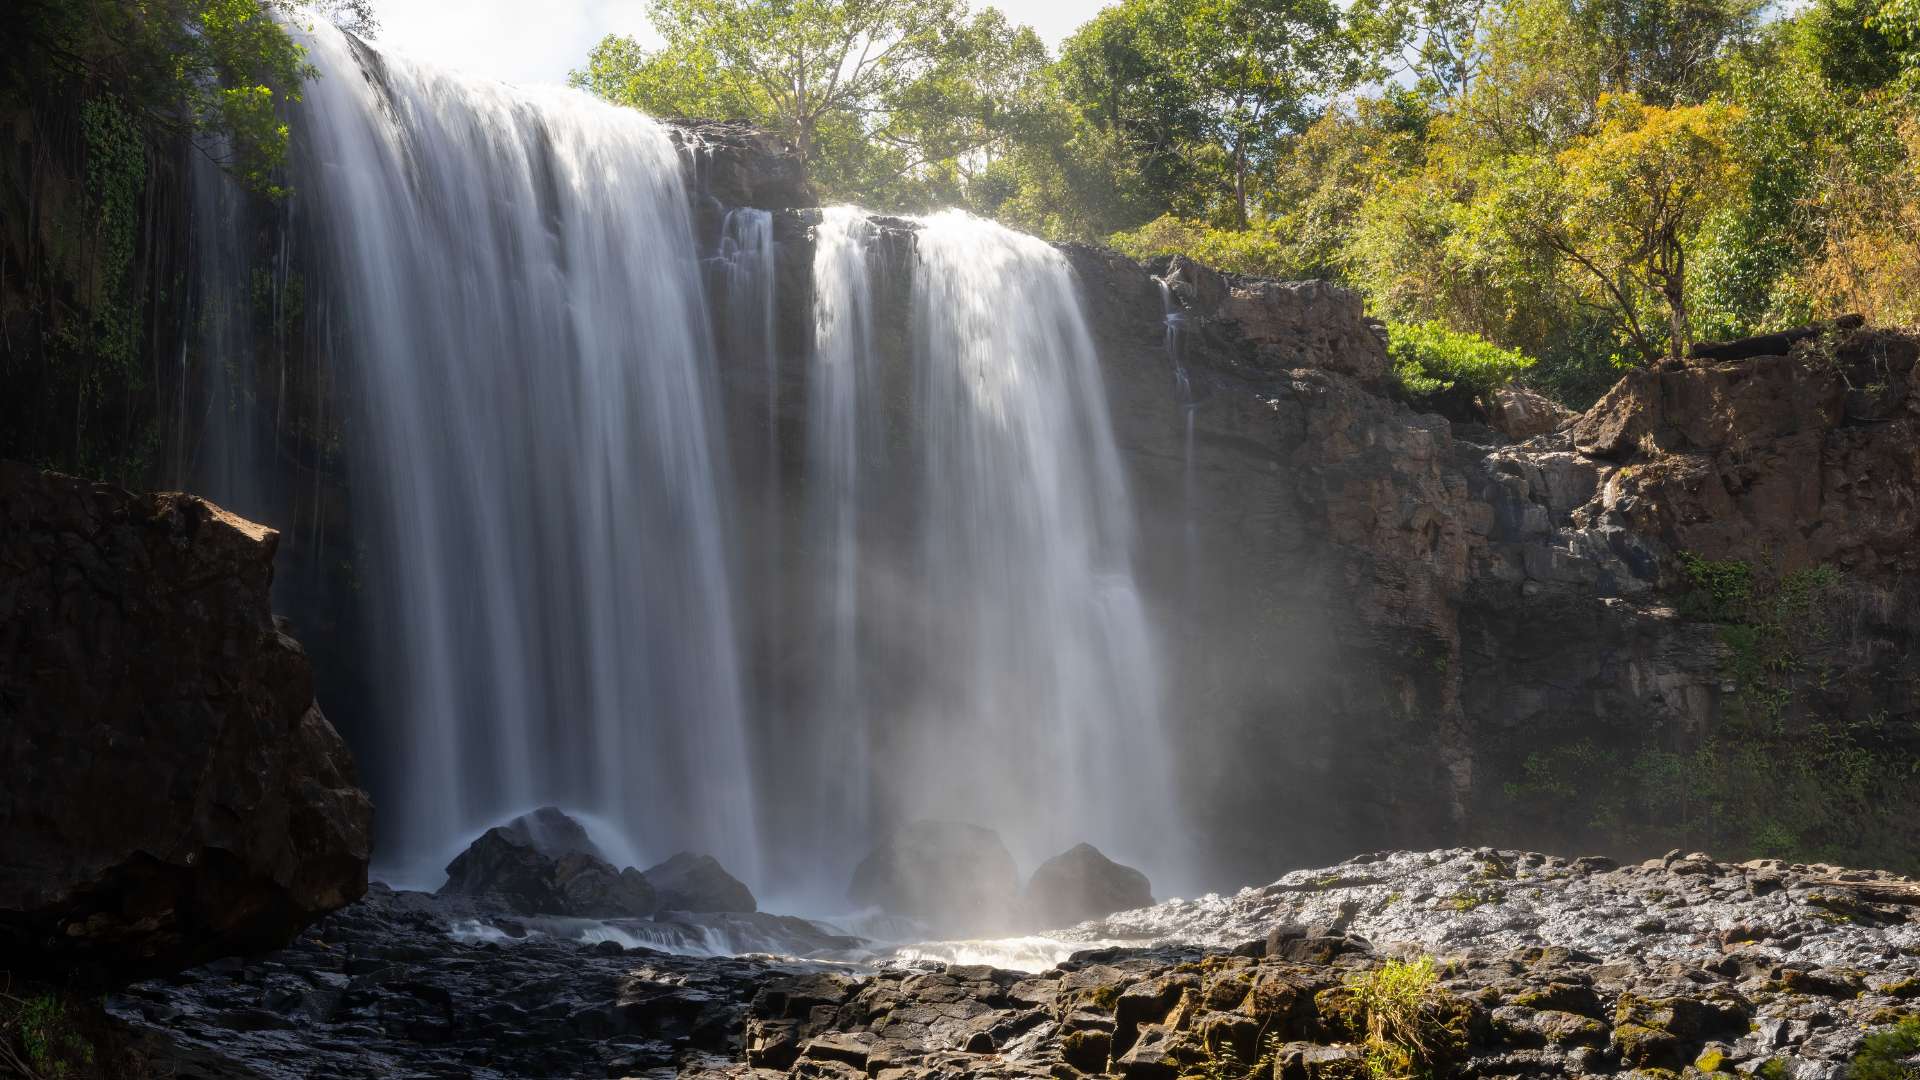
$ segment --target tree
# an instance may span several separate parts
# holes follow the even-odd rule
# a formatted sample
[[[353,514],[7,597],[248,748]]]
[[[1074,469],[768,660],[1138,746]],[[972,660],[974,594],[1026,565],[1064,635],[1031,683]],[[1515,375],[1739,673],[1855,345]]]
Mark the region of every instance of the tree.
[[[86,99],[111,94],[115,107],[130,114],[133,129],[150,138],[178,136],[196,139],[252,188],[277,192],[272,174],[285,160],[289,132],[277,109],[280,102],[298,98],[300,84],[314,73],[279,20],[301,17],[291,0],[159,0],[134,5],[114,0],[22,0],[0,18],[0,82],[10,94],[72,94]]]
[[[1332,0],[1124,0],[1082,28],[1062,47],[1062,92],[1081,116],[1131,149],[1159,197],[1155,209],[1193,216],[1215,215],[1225,224],[1246,228],[1253,177],[1264,174],[1283,148],[1285,138],[1304,129],[1334,96],[1351,86],[1361,73],[1360,61]]]
[[[1356,0],[1350,15],[1358,42],[1387,74],[1409,74],[1417,90],[1451,103],[1466,95],[1486,64],[1489,33],[1498,14],[1498,0]]]
[[[1631,96],[1612,95],[1602,99],[1600,128],[1559,155],[1564,203],[1558,221],[1547,230],[1550,244],[1589,275],[1591,282],[1619,318],[1625,333],[1641,354],[1650,360],[1660,352],[1655,336],[1643,319],[1644,297],[1654,295],[1666,307],[1668,356],[1682,357],[1691,340],[1687,296],[1687,254],[1705,218],[1735,199],[1745,179],[1730,146],[1730,128],[1744,113],[1738,106],[1722,103],[1667,107],[1648,105]]]
[[[570,74],[572,85],[657,115],[719,115],[756,120],[789,137],[821,186],[841,195],[870,194],[895,179],[924,170],[955,170],[963,159],[994,153],[1027,82],[1037,76],[1046,56],[1037,36],[990,10],[966,21],[958,0],[651,0],[650,15],[666,45],[649,51],[630,38],[609,35],[594,48],[585,67]]]
[[[1360,74],[1359,59],[1342,30],[1339,8],[1329,0],[1202,0],[1187,13],[1177,62],[1195,84],[1211,122],[1206,127],[1226,156],[1232,184],[1232,222],[1247,227],[1249,175],[1270,165],[1282,148],[1284,137],[1304,130],[1332,97],[1350,87]]]
[[[987,8],[955,26],[925,73],[887,96],[872,126],[873,138],[892,150],[891,176],[874,177],[877,182],[914,178],[921,191],[906,195],[911,202],[967,202],[971,184],[1014,150],[1017,140],[1034,132],[1047,105],[1046,73],[1051,61],[1046,45],[1031,28],[1013,24],[997,9]]]

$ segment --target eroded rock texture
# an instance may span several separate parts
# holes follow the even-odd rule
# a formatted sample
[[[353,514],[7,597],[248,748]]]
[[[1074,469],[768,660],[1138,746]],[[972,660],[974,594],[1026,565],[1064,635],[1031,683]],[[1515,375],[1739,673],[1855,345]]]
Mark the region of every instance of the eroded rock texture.
[[[328,918],[292,949],[139,986],[111,1000],[110,1010],[152,1044],[153,1066],[201,1076],[380,1075],[939,1078],[1076,1076],[1342,1078],[1366,1077],[1372,980],[1413,972],[1420,1075],[1559,1078],[1747,1074],[1840,1080],[1867,1037],[1915,1015],[1920,990],[1920,883],[1876,873],[1767,861],[1736,864],[1679,852],[1635,866],[1487,848],[1372,854],[1239,892],[1129,912],[1068,932],[1091,947],[1042,972],[874,958],[855,964],[692,957],[563,939],[564,926],[491,945],[458,942],[445,901],[377,886],[365,901]]]
[[[1276,864],[1317,862],[1357,847],[1480,839],[1636,855],[1711,841],[1747,852],[1837,850],[1869,863],[1911,866],[1920,794],[1889,771],[1843,789],[1848,769],[1820,748],[1853,731],[1850,754],[1885,763],[1920,761],[1920,705],[1910,659],[1920,623],[1912,582],[1920,412],[1911,335],[1854,328],[1785,342],[1793,354],[1692,361],[1634,374],[1578,419],[1524,394],[1504,394],[1471,416],[1447,417],[1404,399],[1382,378],[1385,357],[1351,293],[1237,280],[1175,258],[1143,267],[1107,251],[1069,247],[1100,342],[1118,435],[1143,513],[1143,558],[1169,651],[1187,787],[1208,843],[1223,851],[1221,880],[1257,879]],[[1742,578],[1732,604],[1714,602],[1710,578],[1721,568]],[[1156,273],[1175,302],[1169,333]],[[1733,764],[1743,747],[1763,759]]]
[[[187,494],[139,495],[14,464],[0,464],[0,777],[0,964],[19,973],[108,979],[180,968],[231,953],[277,947],[314,919],[359,897],[365,889],[371,810],[345,746],[316,706],[309,661],[268,609],[277,534]]]

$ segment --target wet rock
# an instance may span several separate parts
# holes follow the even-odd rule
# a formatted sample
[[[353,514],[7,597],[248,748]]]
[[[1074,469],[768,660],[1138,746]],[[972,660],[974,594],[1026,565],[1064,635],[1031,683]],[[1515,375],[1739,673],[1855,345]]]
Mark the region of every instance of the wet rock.
[[[583,825],[577,820],[556,807],[546,806],[514,818],[499,828],[510,839],[529,847],[541,854],[556,860],[568,855],[587,855],[606,862],[606,855],[592,840]]]
[[[715,204],[779,210],[818,205],[797,149],[787,140],[745,122],[679,119],[665,121],[669,133],[688,161],[692,175],[689,187]]]
[[[1083,843],[1041,864],[1028,882],[1024,896],[1028,919],[1041,927],[1063,926],[1101,917],[1117,911],[1149,906],[1153,903],[1150,884],[1146,876],[1135,869],[1113,862],[1091,845]]]
[[[661,908],[652,883],[633,867],[618,871],[601,857],[577,822],[550,808],[487,830],[447,866],[448,880],[437,895],[472,898],[496,904],[519,915],[558,915],[591,918],[645,918]]]
[[[0,462],[0,776],[0,964],[16,972],[102,982],[173,970],[224,955],[278,947],[314,920],[365,891],[371,808],[346,747],[316,705],[309,660],[268,606],[278,534],[186,493],[134,494],[105,485]]]
[[[682,852],[644,871],[646,879],[658,895],[661,910],[699,912],[754,912],[758,909],[756,901],[748,887],[733,877],[711,856]]]
[[[114,1001],[114,1012],[145,1030],[169,1032],[187,1051],[231,1053],[233,1068],[266,1075],[443,1073],[480,1060],[496,1075],[586,1075],[656,1068],[661,1076],[1006,1077],[1241,1075],[1264,1059],[1275,1077],[1350,1078],[1362,1072],[1368,1001],[1357,989],[1392,964],[1436,958],[1418,1010],[1433,1075],[1626,1077],[1755,1070],[1769,1059],[1793,1063],[1794,1074],[1837,1080],[1865,1036],[1906,1016],[1893,992],[1920,972],[1920,923],[1902,919],[1873,924],[1838,922],[1741,946],[1771,952],[1784,969],[1845,983],[1848,971],[1871,971],[1854,997],[1832,997],[1813,983],[1759,985],[1709,965],[1723,954],[1714,927],[1808,922],[1810,882],[1840,879],[1835,868],[1778,867],[1783,889],[1758,898],[1742,887],[1744,869],[1681,856],[1623,870],[1576,871],[1567,859],[1481,848],[1376,854],[1342,867],[1289,874],[1268,888],[1160,905],[1065,933],[1128,935],[1155,945],[1091,948],[1048,970],[1023,974],[979,966],[886,960],[855,968],[677,957],[560,942],[533,928],[518,944],[470,946],[448,936],[456,901],[385,891],[322,922],[312,940],[279,954],[142,986]],[[1353,943],[1249,956],[1229,948],[1271,922],[1281,943]],[[1692,895],[1657,931],[1631,931],[1633,914],[1665,905],[1685,889]],[[1497,879],[1503,892],[1463,911],[1449,897]]]
[[[1017,895],[1017,875],[1013,861],[996,832],[960,822],[920,821],[898,828],[856,867],[848,895],[855,904],[876,906],[890,912],[917,917],[944,931],[977,931],[1005,926],[1010,921]]]
[[[759,987],[826,974],[818,965],[607,950],[536,932],[512,943],[472,943],[453,936],[470,911],[464,899],[393,891],[375,884],[364,899],[319,922],[291,948],[239,963],[195,969],[176,978],[137,984],[109,1001],[109,1012],[134,1031],[155,1039],[149,1062],[153,1075],[260,1077],[449,1075],[497,1077],[634,1075],[657,1069],[690,1071],[742,1058],[749,1005]]]

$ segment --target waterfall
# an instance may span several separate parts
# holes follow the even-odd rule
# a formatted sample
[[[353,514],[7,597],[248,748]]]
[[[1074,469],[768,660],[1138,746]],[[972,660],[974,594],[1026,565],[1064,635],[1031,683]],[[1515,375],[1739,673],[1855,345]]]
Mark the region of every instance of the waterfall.
[[[273,230],[235,211],[236,189],[209,168],[196,175],[201,395],[232,422],[209,422],[195,473],[214,497],[272,507],[280,422],[255,403],[287,400],[285,355],[281,304],[304,304],[305,356],[328,372],[305,383],[337,420],[341,449],[354,540],[346,575],[359,584],[368,715],[349,719],[381,805],[380,874],[431,887],[443,863],[482,827],[547,802],[595,815],[640,858],[707,851],[757,886],[825,912],[842,903],[850,869],[890,825],[927,816],[995,827],[1026,867],[1084,840],[1155,874],[1177,867],[1161,675],[1133,564],[1133,516],[1092,338],[1067,259],[1044,242],[956,212],[884,224],[851,207],[824,210],[814,230],[811,343],[784,342],[774,214],[736,207],[718,215],[704,263],[675,142],[655,121],[570,91],[509,88],[393,58],[324,26],[299,32],[320,75],[295,109],[287,202]]]
[[[951,817],[997,828],[1026,866],[1085,839],[1151,870],[1173,865],[1172,794],[1155,649],[1133,568],[1133,514],[1107,411],[1094,346],[1068,262],[1045,242],[954,211],[916,220],[907,357],[880,355],[870,323],[873,263],[866,250],[870,227],[857,211],[829,210],[819,228],[815,267],[817,338],[812,372],[809,493],[819,567],[824,661],[815,719],[842,749],[820,781],[864,775],[847,766],[871,760],[879,792],[866,829],[919,817]],[[881,368],[906,363],[907,416],[899,417],[899,376]]]
[[[870,692],[861,675],[866,665],[860,640],[863,553],[860,540],[861,476],[878,465],[876,429],[883,416],[875,405],[873,340],[874,294],[867,261],[870,230],[865,213],[849,206],[824,209],[815,237],[814,272],[815,339],[808,378],[804,524],[808,622],[801,631],[812,645],[808,725],[791,731],[785,760],[805,763],[798,771],[806,779],[795,792],[812,803],[793,846],[804,852],[823,853],[848,837],[872,838]],[[862,851],[848,851],[831,863],[849,870]],[[845,874],[830,873],[823,889],[845,884]]]
[[[180,485],[216,495],[225,507],[256,520],[272,519],[275,510],[263,481],[272,449],[268,444],[273,423],[258,413],[260,398],[256,365],[247,361],[262,347],[255,332],[255,306],[265,300],[273,327],[281,326],[283,262],[255,276],[251,255],[254,242],[248,206],[235,183],[212,159],[224,149],[216,146],[209,153],[190,156],[191,258],[188,304],[194,324],[188,339],[197,354],[181,365],[182,377],[198,367],[204,415],[182,418],[184,431],[198,433],[172,471]],[[181,409],[187,396],[182,387]]]
[[[340,314],[335,332],[357,411],[350,446],[366,587],[373,591],[381,726],[395,737],[361,756],[403,763],[382,808],[384,859],[442,860],[480,827],[541,800],[594,811],[628,830],[636,848],[662,856],[683,848],[711,852],[745,876],[756,873],[755,808],[734,624],[731,535],[704,294],[677,152],[665,130],[643,116],[569,91],[508,88],[378,54],[323,25],[304,37],[321,77],[309,84],[296,116],[291,185],[312,229],[307,256],[327,300]]]

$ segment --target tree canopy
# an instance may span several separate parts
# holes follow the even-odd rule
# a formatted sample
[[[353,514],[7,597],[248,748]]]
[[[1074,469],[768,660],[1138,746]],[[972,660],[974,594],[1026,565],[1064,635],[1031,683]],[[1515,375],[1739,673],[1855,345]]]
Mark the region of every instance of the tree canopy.
[[[610,36],[573,76],[577,86],[657,114],[748,117],[792,137],[827,195],[907,211],[954,203],[1049,237],[1104,242],[1139,256],[1180,250],[1238,272],[1332,278],[1361,290],[1374,314],[1427,335],[1460,334],[1539,358],[1516,376],[1579,407],[1631,365],[1685,350],[1696,337],[1747,334],[1854,309],[1886,322],[1920,319],[1910,282],[1920,270],[1920,0],[1815,0],[1793,12],[1742,0],[1116,0],[1050,53],[1035,35],[998,10],[954,0],[653,0],[661,49]]]

